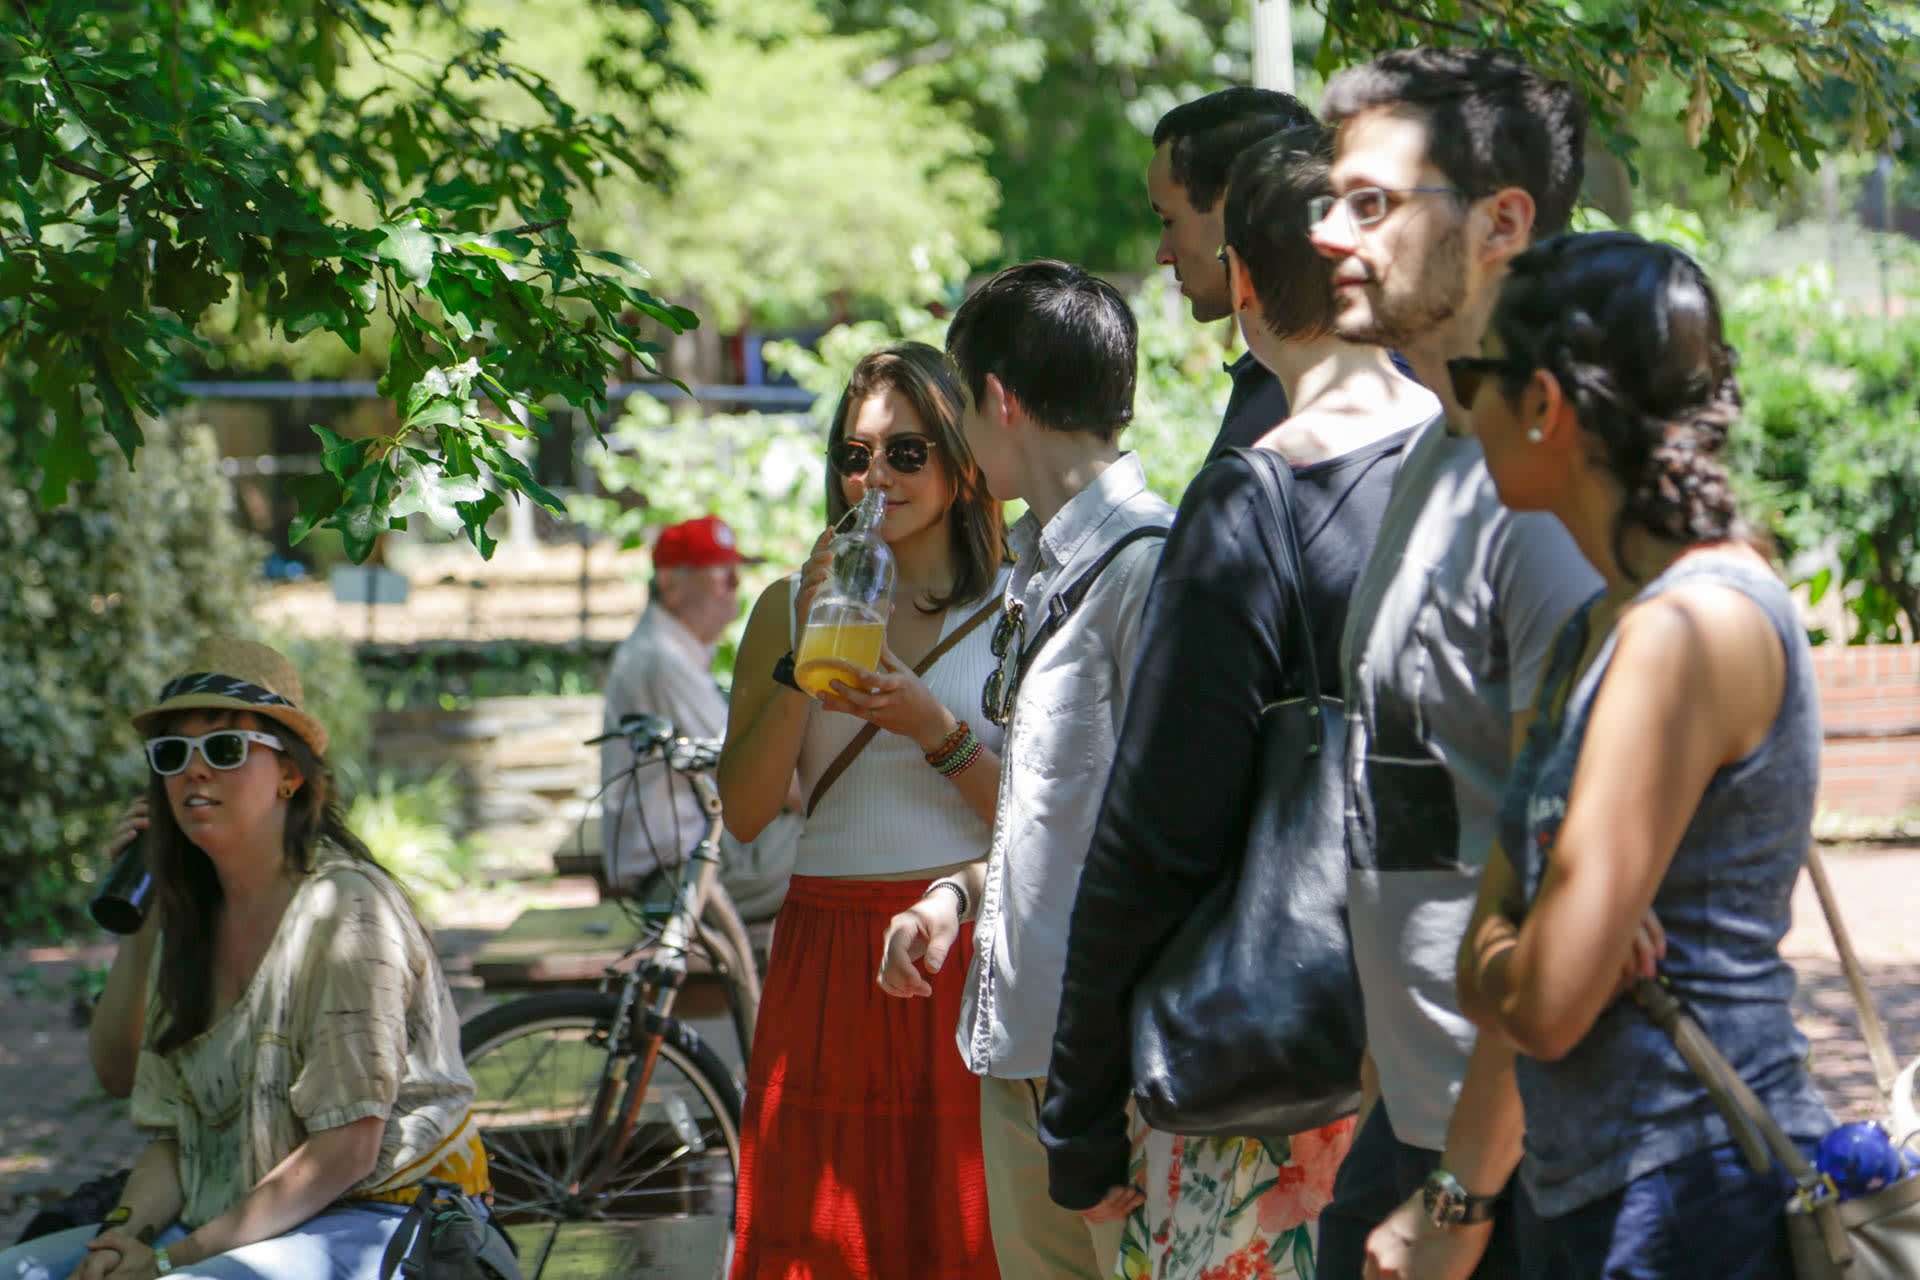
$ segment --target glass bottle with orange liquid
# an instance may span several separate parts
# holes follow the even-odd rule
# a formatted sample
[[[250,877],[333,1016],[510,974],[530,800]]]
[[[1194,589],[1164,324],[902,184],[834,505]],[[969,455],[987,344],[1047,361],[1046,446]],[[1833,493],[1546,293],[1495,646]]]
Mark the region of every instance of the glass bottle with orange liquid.
[[[852,514],[852,528],[830,541],[831,573],[810,606],[795,655],[795,680],[805,692],[817,698],[827,692],[834,679],[850,686],[857,685],[862,674],[878,671],[896,576],[895,559],[878,531],[886,511],[886,497],[880,490],[868,489]]]

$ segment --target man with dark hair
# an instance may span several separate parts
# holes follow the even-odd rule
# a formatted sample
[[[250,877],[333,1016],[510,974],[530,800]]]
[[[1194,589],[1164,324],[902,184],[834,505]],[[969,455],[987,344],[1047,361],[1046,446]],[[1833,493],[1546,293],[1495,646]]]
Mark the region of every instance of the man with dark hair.
[[[1136,667],[1141,615],[1173,511],[1148,489],[1139,457],[1119,450],[1116,435],[1131,419],[1136,350],[1134,317],[1113,286],[1063,262],[1039,261],[1006,268],[966,299],[949,326],[948,349],[966,391],[962,430],[994,498],[1025,500],[1029,509],[1008,537],[1017,555],[993,649],[1003,660],[983,692],[983,714],[1005,725],[999,804],[988,857],[929,884],[925,898],[890,921],[878,983],[885,992],[906,998],[932,993],[916,964],[938,971],[966,918],[975,919],[974,952],[956,1035],[961,1055],[981,1081],[981,1142],[990,1224],[1000,1275],[1010,1280],[1105,1280],[1116,1269],[1122,1226],[1117,1217],[1096,1224],[1053,1203],[1047,1192],[1047,1158],[1037,1133],[1039,1097],[1048,1072],[1071,913]]]
[[[1138,326],[1124,298],[1111,284],[1063,261],[1039,260],[1004,269],[966,299],[950,323],[946,347],[976,411],[994,395],[1014,398],[1024,415],[1054,432],[1089,434],[1110,443],[1131,420],[1137,368]]]
[[[1312,242],[1331,262],[1338,335],[1397,348],[1445,407],[1408,448],[1367,566],[1353,588],[1341,653],[1348,726],[1349,919],[1365,1003],[1372,1103],[1321,1218],[1320,1271],[1328,1279],[1517,1277],[1516,1186],[1522,1124],[1511,1048],[1476,1035],[1457,1005],[1453,966],[1494,836],[1495,810],[1514,750],[1523,739],[1543,667],[1564,619],[1602,584],[1555,519],[1502,507],[1447,373],[1450,359],[1478,356],[1482,332],[1511,259],[1567,221],[1581,184],[1584,119],[1573,91],[1500,52],[1418,49],[1395,51],[1331,81],[1322,107],[1338,128],[1329,194],[1316,201]]]
[[[1236,86],[1172,108],[1160,119],[1153,134],[1154,152],[1147,173],[1148,195],[1162,226],[1155,262],[1172,267],[1197,321],[1208,324],[1232,314],[1225,266],[1217,258],[1224,239],[1222,208],[1230,165],[1247,146],[1282,130],[1315,122],[1312,113],[1291,94]],[[1209,461],[1228,448],[1249,447],[1289,413],[1279,381],[1247,352],[1227,368],[1234,382],[1218,436],[1208,454]]]

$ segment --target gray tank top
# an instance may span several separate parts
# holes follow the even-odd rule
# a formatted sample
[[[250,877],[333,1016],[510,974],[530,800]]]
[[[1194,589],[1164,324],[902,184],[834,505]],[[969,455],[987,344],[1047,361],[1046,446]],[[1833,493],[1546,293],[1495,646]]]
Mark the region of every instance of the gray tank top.
[[[1669,941],[1662,972],[1717,1045],[1790,1135],[1817,1139],[1833,1123],[1803,1068],[1808,1045],[1789,1015],[1795,975],[1778,954],[1790,920],[1790,896],[1809,844],[1822,734],[1810,652],[1786,588],[1776,577],[1739,558],[1708,553],[1685,557],[1647,585],[1635,599],[1648,599],[1684,583],[1709,582],[1739,590],[1765,612],[1780,637],[1787,661],[1781,709],[1768,735],[1751,754],[1713,775],[1653,902]],[[1573,1211],[1673,1161],[1731,1140],[1725,1122],[1669,1040],[1632,1000],[1619,1000],[1565,1058],[1549,1064],[1521,1055],[1516,1070],[1526,1116],[1524,1182],[1538,1212],[1549,1217]],[[1543,682],[1538,715],[1502,798],[1500,827],[1503,844],[1532,902],[1560,825],[1594,699],[1614,652],[1615,636],[1607,639],[1588,670],[1567,689],[1587,639],[1591,601],[1567,621]]]

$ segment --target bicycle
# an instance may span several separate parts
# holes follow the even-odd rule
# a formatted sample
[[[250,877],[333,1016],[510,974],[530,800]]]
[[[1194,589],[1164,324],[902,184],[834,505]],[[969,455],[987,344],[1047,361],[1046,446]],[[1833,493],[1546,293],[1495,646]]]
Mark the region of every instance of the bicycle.
[[[640,936],[606,972],[598,989],[536,993],[487,1009],[462,1025],[462,1052],[477,1087],[473,1111],[488,1152],[494,1185],[494,1215],[517,1246],[527,1280],[554,1276],[635,1274],[648,1265],[667,1265],[675,1275],[703,1275],[702,1259],[715,1259],[713,1275],[724,1278],[731,1263],[734,1203],[740,1157],[741,1087],[719,1056],[672,1013],[696,945],[723,981],[743,1056],[748,1052],[761,989],[747,930],[719,881],[721,802],[711,775],[719,760],[719,741],[682,737],[663,716],[623,716],[616,730],[589,740],[590,746],[624,734],[634,749],[629,778],[656,761],[691,785],[706,816],[706,831],[690,856],[675,863],[665,912],[622,898]]]

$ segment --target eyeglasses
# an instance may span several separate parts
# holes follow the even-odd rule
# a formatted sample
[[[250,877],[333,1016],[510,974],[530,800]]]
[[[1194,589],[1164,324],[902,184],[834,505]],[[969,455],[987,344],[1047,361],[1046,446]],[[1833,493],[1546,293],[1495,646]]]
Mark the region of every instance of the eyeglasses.
[[[1495,374],[1518,377],[1531,373],[1534,367],[1532,363],[1513,356],[1495,357],[1470,356],[1449,359],[1446,364],[1456,402],[1463,407],[1471,407],[1486,376]]]
[[[1317,226],[1327,218],[1337,206],[1343,205],[1357,227],[1372,227],[1387,217],[1397,202],[1394,198],[1424,193],[1447,194],[1464,197],[1466,193],[1457,187],[1423,186],[1397,189],[1370,186],[1357,188],[1339,196],[1328,195],[1316,196],[1307,203],[1309,226]]]
[[[1024,617],[1024,602],[1015,599],[1006,609],[997,624],[990,642],[990,652],[1000,663],[989,675],[983,687],[982,712],[992,725],[1004,728],[1012,708],[1020,677],[1019,662],[1019,639],[1022,633]]]
[[[926,437],[909,435],[891,438],[884,443],[883,450],[889,468],[901,475],[914,475],[926,466],[930,457],[930,442]],[[859,441],[841,440],[828,450],[829,465],[842,477],[851,478],[864,475],[870,467],[874,450],[868,445]]]
[[[187,767],[193,750],[198,747],[204,760],[215,769],[235,770],[245,764],[252,742],[277,751],[285,751],[282,741],[272,734],[248,729],[222,729],[196,737],[165,735],[146,739],[144,744],[151,767],[156,774],[169,776],[180,773]]]

